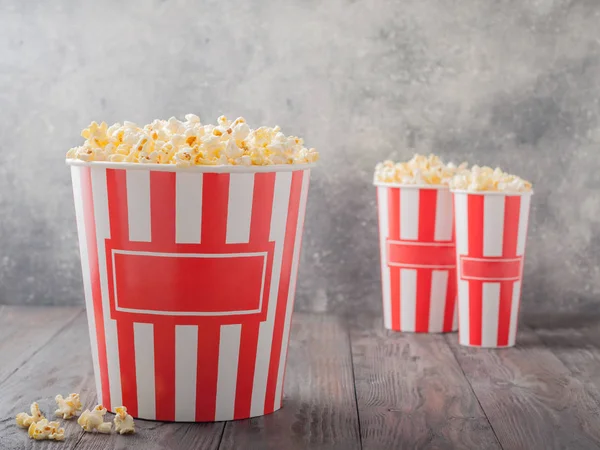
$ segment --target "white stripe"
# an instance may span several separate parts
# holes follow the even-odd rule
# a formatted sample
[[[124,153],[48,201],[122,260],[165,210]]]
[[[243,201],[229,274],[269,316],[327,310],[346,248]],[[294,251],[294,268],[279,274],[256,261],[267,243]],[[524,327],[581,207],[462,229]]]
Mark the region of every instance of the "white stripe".
[[[154,339],[154,325],[145,323],[133,323],[134,333],[135,361],[137,389],[138,407],[138,417],[151,420],[156,419],[156,401],[155,378]],[[159,360],[158,364],[162,363]]]
[[[202,206],[203,178],[203,173],[196,173],[178,172],[176,175],[176,243],[201,243]]]
[[[244,173],[240,174],[230,174],[227,227],[226,238],[226,243],[245,243],[249,241],[251,219],[252,213],[252,204],[254,185],[254,174],[250,173]]]
[[[499,257],[503,255],[503,242],[504,222],[505,196],[484,195],[483,246],[483,255],[486,257]]]
[[[91,283],[91,278],[88,249],[87,244],[87,235],[85,229],[84,211],[82,181],[81,177],[82,171],[87,170],[83,167],[71,166],[71,170],[78,235],[82,269],[82,274],[88,324],[93,364],[96,388],[99,399],[102,399],[102,389],[99,366],[98,353],[98,344],[96,330],[96,320],[94,314],[93,297]]]
[[[511,346],[515,345],[516,339],[518,320],[519,307],[520,303],[521,289],[521,282],[514,282],[513,285],[510,322],[509,327],[508,345]]]
[[[523,256],[525,252],[528,225],[530,206],[531,195],[522,195],[520,201],[519,225],[518,230],[517,255]]]
[[[304,170],[303,175],[301,193],[299,201],[299,206],[294,248],[291,271],[291,277],[289,287],[281,350],[279,364],[277,382],[274,403],[274,410],[281,408],[282,397],[285,367],[287,358],[287,354],[290,332],[291,319],[294,306],[294,302],[299,262],[301,251],[301,246],[306,207],[310,176],[310,170]]]
[[[130,241],[151,242],[151,229],[150,192],[150,171],[138,170],[126,170],[127,188],[127,196],[129,237]]]
[[[110,318],[110,307],[106,260],[105,239],[110,238],[110,225],[107,190],[106,169],[98,167],[91,167],[91,174],[97,237],[99,269],[105,332],[109,386],[111,405],[122,405],[122,398],[120,368],[117,334],[116,321]]]
[[[448,241],[452,239],[452,224],[453,218],[452,195],[449,190],[444,189],[440,189],[437,191],[436,212],[435,223],[434,240],[439,241]]]
[[[198,326],[194,325],[179,325],[175,327],[176,334],[175,347],[175,420],[191,422],[195,421],[196,409],[196,390],[198,347]]]
[[[443,331],[444,317],[447,296],[449,272],[445,270],[433,270],[432,273],[431,288],[428,332],[439,332]]]
[[[290,195],[292,172],[280,172],[276,174],[273,204],[270,228],[270,241],[274,241],[273,267],[270,286],[267,320],[261,323],[257,347],[257,357],[253,385],[251,408],[251,416],[263,415],[264,411],[264,406],[270,357],[276,306],[278,294],[281,266],[289,199]]]
[[[390,269],[387,264],[388,258],[386,240],[389,235],[389,222],[388,199],[389,188],[383,187],[377,187],[378,198],[379,218],[380,248],[382,287],[384,326],[389,329],[392,329],[391,315]]]
[[[469,283],[470,282],[458,279],[458,318],[459,324],[458,328],[459,332],[459,343],[462,345],[470,345],[469,308]]]
[[[460,270],[460,261],[458,260],[458,256],[463,255],[468,255],[468,195],[460,193],[454,193],[455,211],[456,248],[457,254],[458,270]]]
[[[458,299],[455,299],[453,314],[452,329],[452,331],[454,331],[458,330]]]
[[[400,317],[401,321],[400,325],[401,331],[415,331],[416,327],[416,299],[417,287],[416,285],[417,271],[413,269],[404,269],[400,269],[400,285],[401,289],[400,296]]]
[[[483,283],[482,294],[482,339],[481,343],[482,347],[497,347],[498,343],[498,332],[500,312],[499,313],[500,299],[500,283]]]
[[[418,239],[419,217],[419,190],[415,189],[400,189],[400,239],[414,240]]]
[[[241,324],[225,325],[221,327],[220,337],[217,386],[215,421],[229,420],[233,420],[234,416],[235,399],[241,332]]]

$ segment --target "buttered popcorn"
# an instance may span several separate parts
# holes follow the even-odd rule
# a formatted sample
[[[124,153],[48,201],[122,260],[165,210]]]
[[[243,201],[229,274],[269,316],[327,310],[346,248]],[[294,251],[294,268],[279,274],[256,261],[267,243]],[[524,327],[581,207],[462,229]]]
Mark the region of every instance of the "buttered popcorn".
[[[60,428],[59,422],[50,422],[46,419],[42,419],[36,423],[31,423],[28,430],[28,435],[31,439],[38,440],[50,440],[63,441],[65,437],[64,435],[65,431],[64,428]]]
[[[531,183],[517,176],[503,172],[500,168],[493,169],[489,167],[480,167],[476,165],[469,170],[464,171],[454,177],[450,183],[450,187],[455,190],[478,191],[515,192],[526,192],[531,191],[532,187]]]
[[[108,410],[102,406],[104,405],[98,405],[91,411],[86,409],[81,415],[78,419],[77,423],[87,432],[91,432],[95,431],[107,434],[111,432],[112,426],[111,422],[104,422],[104,416]]]
[[[71,393],[67,398],[63,398],[59,393],[55,398],[58,408],[55,412],[55,416],[60,416],[64,419],[70,419],[76,415],[82,408],[79,394],[75,393]]]
[[[82,146],[70,149],[67,153],[67,159],[76,159],[84,161],[99,161],[164,164],[173,164],[184,167],[200,165],[242,165],[240,166],[313,163],[318,160],[320,154],[313,148],[306,148],[301,138],[284,135],[278,126],[251,129],[242,116],[231,122],[224,116],[219,117],[216,125],[203,125],[197,115],[187,114],[184,121],[180,121],[173,117],[167,120],[156,120],[144,126],[139,126],[131,122],[117,123],[109,127],[104,121],[100,124],[92,122],[81,134],[85,141]]]
[[[127,414],[127,409],[125,406],[121,406],[114,409],[116,414],[114,419],[115,431],[121,435],[126,434],[130,434],[135,433],[135,426],[133,418],[131,415]]]
[[[45,419],[44,415],[41,412],[38,403],[34,401],[30,408],[31,416],[26,413],[21,413],[17,414],[16,418],[16,422],[19,427],[25,428],[29,428],[32,423],[36,423],[40,421]]]
[[[464,163],[457,167],[454,163],[445,164],[438,156],[431,154],[427,156],[415,154],[413,158],[407,162],[395,163],[389,160],[382,163],[376,164],[374,181],[381,183],[391,183],[415,185],[447,185],[455,174],[465,171],[468,164]]]

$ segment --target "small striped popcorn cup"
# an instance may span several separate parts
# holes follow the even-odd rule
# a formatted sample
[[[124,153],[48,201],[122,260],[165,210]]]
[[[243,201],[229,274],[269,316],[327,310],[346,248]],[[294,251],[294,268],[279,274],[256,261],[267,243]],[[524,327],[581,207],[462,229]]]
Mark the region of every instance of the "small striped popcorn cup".
[[[124,403],[132,416],[149,420],[199,422],[239,419],[268,414],[281,408],[286,359],[311,165],[251,166],[200,166],[183,168],[172,165],[69,161],[71,168],[89,328],[98,399],[109,411]]]
[[[532,192],[473,192],[453,190],[455,214],[458,297],[459,311],[459,343],[465,346],[495,348],[510,347],[515,345],[518,318],[530,203]]]
[[[377,189],[380,241],[384,325],[389,330],[428,333],[456,331],[457,327],[456,300],[456,266],[453,224],[452,197],[447,186],[431,185],[417,186],[375,182]]]

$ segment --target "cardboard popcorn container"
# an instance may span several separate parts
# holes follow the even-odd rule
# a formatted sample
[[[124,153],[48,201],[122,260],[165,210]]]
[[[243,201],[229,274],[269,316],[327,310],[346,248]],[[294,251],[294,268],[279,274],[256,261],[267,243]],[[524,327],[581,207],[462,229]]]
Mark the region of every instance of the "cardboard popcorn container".
[[[456,306],[456,267],[453,225],[452,197],[447,186],[428,185],[424,186],[400,185],[376,182],[378,202],[384,323],[389,330],[427,333],[456,331],[457,327]]]
[[[514,193],[453,191],[455,212],[458,296],[459,310],[459,343],[465,346],[495,348],[514,346],[516,334],[521,293],[521,288],[530,203],[532,192]]]
[[[98,399],[109,411],[123,404],[134,417],[153,420],[197,422],[239,419],[268,414],[281,408],[282,390],[311,165],[259,166],[202,166],[183,168],[169,165],[68,161],[71,168],[89,328]]]

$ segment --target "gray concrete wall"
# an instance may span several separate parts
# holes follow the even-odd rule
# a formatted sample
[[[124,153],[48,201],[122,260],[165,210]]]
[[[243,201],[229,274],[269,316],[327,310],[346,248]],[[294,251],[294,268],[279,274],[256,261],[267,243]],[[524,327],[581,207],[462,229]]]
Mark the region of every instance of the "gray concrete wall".
[[[82,303],[82,288],[69,174],[62,161],[67,148],[80,142],[79,131],[92,120],[143,122],[195,111],[206,122],[220,115],[244,115],[251,124],[280,124],[287,133],[297,134],[321,151],[322,161],[312,180],[296,307],[306,310],[380,310],[378,251],[374,190],[370,184],[374,164],[383,158],[405,159],[415,151],[435,152],[451,160],[501,166],[534,181],[535,187],[524,291],[524,310],[553,312],[559,309],[592,312],[600,299],[600,105],[600,3],[596,0],[533,0],[275,1],[106,1],[101,2],[0,0],[0,303],[65,304]]]

